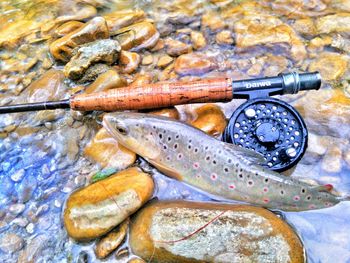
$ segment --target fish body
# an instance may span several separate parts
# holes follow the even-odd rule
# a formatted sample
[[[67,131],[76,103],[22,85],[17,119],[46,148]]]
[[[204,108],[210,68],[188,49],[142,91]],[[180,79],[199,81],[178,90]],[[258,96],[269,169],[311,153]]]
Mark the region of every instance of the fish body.
[[[227,199],[243,201],[273,209],[279,209],[287,211],[296,211],[318,209],[332,206],[340,202],[341,198],[331,193],[332,185],[315,186],[291,177],[288,177],[262,167],[258,163],[262,161],[261,155],[238,146],[225,143],[216,139],[197,129],[184,123],[167,118],[148,114],[136,113],[111,113],[104,116],[104,126],[120,143],[144,158],[162,172],[167,175],[211,194]]]

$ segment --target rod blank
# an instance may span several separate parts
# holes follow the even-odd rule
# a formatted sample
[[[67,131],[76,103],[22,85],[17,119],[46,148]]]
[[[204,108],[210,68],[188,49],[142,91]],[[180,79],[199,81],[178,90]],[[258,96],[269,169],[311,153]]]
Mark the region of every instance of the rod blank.
[[[31,103],[15,105],[1,106],[0,109],[0,114],[8,113],[21,112],[33,111],[44,110],[63,109],[67,109],[70,108],[70,101],[68,98],[67,100],[53,101],[42,102],[36,103]]]

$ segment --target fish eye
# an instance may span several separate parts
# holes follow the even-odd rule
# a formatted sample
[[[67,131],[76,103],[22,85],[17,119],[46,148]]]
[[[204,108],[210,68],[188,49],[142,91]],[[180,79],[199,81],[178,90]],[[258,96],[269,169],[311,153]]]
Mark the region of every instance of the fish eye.
[[[119,133],[123,135],[127,135],[128,132],[126,128],[125,127],[117,126],[116,129]]]

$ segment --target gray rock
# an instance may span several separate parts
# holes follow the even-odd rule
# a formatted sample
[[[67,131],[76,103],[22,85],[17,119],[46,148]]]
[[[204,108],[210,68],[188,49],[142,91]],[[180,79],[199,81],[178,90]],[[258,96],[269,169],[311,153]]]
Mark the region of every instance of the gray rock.
[[[81,78],[88,68],[92,65],[98,62],[104,62],[109,65],[115,63],[119,55],[121,48],[118,41],[113,40],[109,39],[99,40],[81,46],[77,48],[76,53],[66,65],[64,69],[65,76],[71,79],[77,79]]]
[[[24,242],[23,238],[13,233],[6,233],[5,236],[4,234],[0,240],[0,248],[3,252],[8,253],[12,253],[19,250],[23,247],[24,243]]]
[[[9,211],[14,215],[17,215],[23,212],[25,208],[25,205],[21,203],[17,203],[19,204],[14,204],[9,207]]]
[[[21,169],[15,172],[15,173],[11,175],[11,179],[15,182],[18,182],[22,180],[25,174],[25,170],[23,169]]]
[[[49,236],[42,234],[43,235],[39,235],[33,238],[27,245],[24,250],[22,250],[18,258],[18,262],[35,262],[38,256],[39,256],[39,252],[45,247],[48,240],[49,240]]]
[[[24,178],[21,183],[18,187],[17,189],[18,199],[21,200],[19,201],[24,203],[28,201],[29,201],[32,196],[32,195],[36,189],[37,185],[37,181],[35,177],[33,175],[29,175],[25,177]]]

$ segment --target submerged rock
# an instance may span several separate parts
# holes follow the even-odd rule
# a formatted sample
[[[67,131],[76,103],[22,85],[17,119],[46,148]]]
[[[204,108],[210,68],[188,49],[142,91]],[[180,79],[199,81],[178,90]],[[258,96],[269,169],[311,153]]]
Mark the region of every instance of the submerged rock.
[[[105,179],[92,184],[75,192],[68,198],[64,214],[64,224],[69,235],[73,238],[79,240],[87,240],[99,237],[105,234],[118,225],[137,210],[152,196],[154,187],[153,181],[149,175],[134,167],[115,174]]]
[[[191,41],[194,49],[198,50],[204,48],[207,44],[206,40],[204,36],[201,32],[197,31],[191,31],[190,37],[191,35]]]
[[[72,57],[73,53],[73,49],[80,45],[92,42],[98,39],[105,39],[109,37],[109,33],[105,19],[101,17],[95,17],[83,26],[55,41],[50,45],[50,51],[54,58],[61,61],[66,62]]]
[[[234,43],[234,41],[232,37],[232,32],[228,30],[224,30],[216,34],[216,42],[220,45],[230,45]]]
[[[98,78],[90,85],[86,88],[85,92],[88,93],[103,91],[115,88],[127,86],[127,81],[122,77],[119,74],[116,70],[112,69],[111,69],[107,71],[98,76]]]
[[[137,23],[127,27],[122,28],[115,33],[116,36],[112,37],[119,42],[123,50],[131,50],[136,51],[141,49],[150,48],[156,45],[156,44],[159,39],[159,33],[156,28],[152,23],[148,22],[140,22],[142,23]]]
[[[58,37],[62,37],[70,33],[71,32],[76,30],[80,28],[84,25],[84,23],[77,21],[70,21],[65,23],[60,26],[55,30],[54,35]]]
[[[105,258],[116,249],[117,249],[124,239],[128,231],[129,223],[129,219],[127,219],[127,220],[120,224],[117,229],[113,230],[100,240],[98,242],[96,245],[95,250],[96,257],[101,259]]]
[[[222,204],[218,203],[201,203],[178,201],[176,202],[160,202],[152,204],[140,211],[131,226],[130,239],[130,245],[133,252],[148,262],[277,262],[305,262],[304,253],[301,241],[288,224],[268,210],[251,206]]]
[[[185,54],[178,57],[175,62],[174,69],[177,74],[182,75],[201,75],[206,73],[214,69],[216,66],[214,62],[211,59],[204,55],[195,53],[191,53],[189,54]]]
[[[336,32],[340,33],[342,32],[346,33],[350,33],[350,14],[348,13],[337,13],[337,14],[326,16],[320,17],[316,19],[316,26],[318,33],[329,33]]]
[[[236,34],[236,43],[238,48],[250,48],[259,45],[285,44],[290,45],[289,51],[291,56],[295,61],[299,62],[303,61],[306,57],[306,50],[304,45],[300,38],[296,34],[292,28],[288,25],[284,23],[279,19],[271,15],[267,15],[259,14],[258,18],[256,14],[250,13],[252,14],[247,15],[242,19],[237,21],[234,25],[234,29]]]
[[[19,236],[13,233],[5,233],[0,240],[0,248],[3,252],[8,253],[13,253],[19,250],[23,247],[24,243],[24,239]]]
[[[324,80],[329,81],[338,79],[342,77],[346,71],[348,67],[348,62],[349,60],[347,56],[335,53],[330,52],[326,52],[319,55],[316,60],[312,62],[309,66],[309,71],[313,72],[314,71],[319,71],[321,75]]]
[[[129,26],[135,23],[136,23],[140,22],[145,19],[146,16],[143,10],[121,10],[121,11],[117,11],[106,15],[104,17],[106,20],[108,28],[112,35],[115,31],[120,29],[121,28]]]
[[[93,42],[83,45],[77,49],[76,53],[70,60],[66,65],[64,69],[65,76],[71,79],[76,79],[80,78],[91,65],[98,62],[104,62],[109,65],[111,65],[116,62],[116,61],[119,56],[119,52],[121,51],[121,47],[117,41],[109,39],[103,40],[97,40]]]
[[[180,41],[172,39],[171,40],[170,38],[165,41],[166,51],[169,55],[173,56],[177,56],[188,53],[192,52],[192,48],[191,45],[186,44]]]
[[[198,108],[192,113],[195,116],[192,116],[192,120],[190,122],[191,125],[215,137],[217,137],[221,135],[226,127],[227,123],[224,114],[218,106],[214,104],[206,104]]]
[[[88,144],[84,150],[84,155],[90,159],[98,163],[103,167],[111,167],[115,168],[119,170],[124,169],[134,163],[136,159],[136,154],[127,149],[121,145],[102,127],[97,133],[90,143]]]

